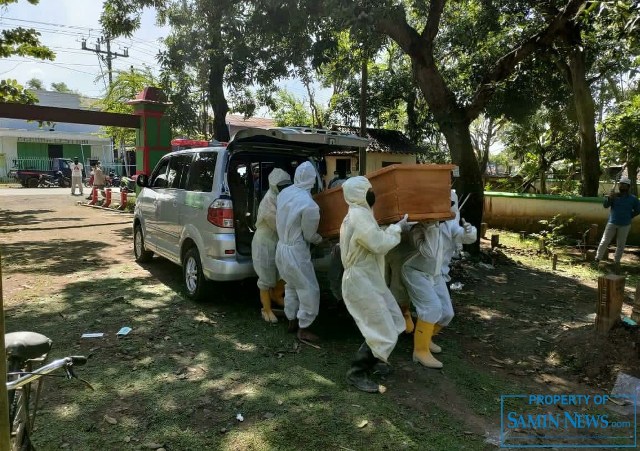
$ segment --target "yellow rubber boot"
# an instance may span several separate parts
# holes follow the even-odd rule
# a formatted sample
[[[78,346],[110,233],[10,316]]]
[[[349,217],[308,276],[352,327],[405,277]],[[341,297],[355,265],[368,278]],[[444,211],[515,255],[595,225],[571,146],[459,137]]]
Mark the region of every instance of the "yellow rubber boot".
[[[443,367],[443,363],[434,358],[430,350],[430,344],[434,329],[434,324],[418,320],[416,324],[414,338],[414,346],[413,361],[421,364],[429,368],[434,368],[438,369]]]
[[[271,308],[271,299],[270,295],[269,290],[260,290],[260,300],[263,307],[261,311],[262,317],[265,321],[272,323],[277,323],[278,321],[276,317]]]
[[[271,300],[277,304],[282,307],[284,306],[284,292],[285,284],[284,280],[280,279],[277,283],[275,287],[269,290],[270,294]]]
[[[429,347],[431,352],[435,354],[443,352],[442,351],[441,347],[433,342],[433,337]],[[441,330],[442,326],[438,324],[434,324],[434,329],[433,336],[434,336],[438,334]]]
[[[410,334],[414,332],[414,328],[415,328],[410,309],[410,305],[402,305],[401,308],[405,321],[405,333]]]

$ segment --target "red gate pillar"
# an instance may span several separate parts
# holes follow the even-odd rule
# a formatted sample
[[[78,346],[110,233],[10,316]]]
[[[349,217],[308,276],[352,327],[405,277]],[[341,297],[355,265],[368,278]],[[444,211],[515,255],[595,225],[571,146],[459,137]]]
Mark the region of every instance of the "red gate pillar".
[[[164,113],[169,103],[165,102],[166,97],[160,89],[155,87],[147,87],[137,95],[135,99],[127,102],[134,107],[134,114],[140,116],[140,127],[136,132],[136,174],[145,174],[149,175],[162,156],[171,150],[169,117]]]

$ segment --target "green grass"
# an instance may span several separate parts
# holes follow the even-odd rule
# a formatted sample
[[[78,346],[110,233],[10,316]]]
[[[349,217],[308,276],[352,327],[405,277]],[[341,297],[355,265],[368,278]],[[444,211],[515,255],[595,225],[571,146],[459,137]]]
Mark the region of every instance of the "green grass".
[[[407,375],[400,368],[385,385],[390,389],[384,395],[367,395],[347,386],[344,379],[349,360],[361,340],[347,312],[341,308],[323,309],[317,331],[325,338],[320,350],[297,344],[282,322],[274,327],[260,320],[257,299],[253,299],[253,287],[224,286],[212,291],[212,302],[197,304],[183,299],[179,294],[179,275],[171,275],[172,265],[161,261],[151,264],[164,271],[161,284],[154,277],[130,277],[134,265],[117,265],[91,275],[82,274],[58,292],[41,299],[27,293],[21,305],[7,311],[7,330],[35,329],[54,339],[52,358],[72,354],[92,354],[88,364],[77,372],[96,388],[92,392],[76,381],[48,380],[33,439],[38,449],[57,449],[63,445],[72,450],[100,449],[105,450],[138,449],[154,442],[172,450],[220,449],[225,450],[423,449],[427,442],[430,449],[487,449],[482,434],[469,434],[466,419],[449,410],[447,405],[430,402],[425,380],[443,376],[417,367],[408,377],[414,379],[413,404],[403,401]],[[447,374],[456,386],[464,381],[462,404],[469,398],[474,412],[495,414],[494,397],[475,390],[481,385],[497,391],[499,382],[466,370],[464,360],[452,345],[452,353],[447,358]],[[399,368],[410,363],[406,359],[408,340],[404,340],[394,361]],[[127,338],[115,339],[115,333],[122,325],[134,328]],[[106,332],[105,339],[80,339],[82,332]],[[105,421],[105,415],[118,420],[114,425]],[[245,417],[242,423],[235,419],[239,412]]]
[[[199,304],[183,299],[179,269],[166,261],[156,260],[142,271],[134,263],[90,266],[90,271],[79,271],[76,265],[46,259],[46,247],[36,267],[16,258],[6,269],[8,274],[20,273],[34,275],[11,301],[7,314],[7,330],[37,329],[55,340],[51,358],[72,354],[92,355],[88,365],[77,372],[96,388],[92,392],[76,381],[48,380],[33,439],[38,449],[109,450],[141,449],[150,444],[161,444],[170,450],[266,450],[491,449],[484,441],[484,432],[499,428],[500,395],[526,393],[530,390],[530,378],[512,377],[491,365],[490,355],[471,356],[474,342],[490,335],[514,337],[522,323],[514,321],[525,313],[535,315],[536,303],[519,305],[517,290],[504,287],[502,302],[496,302],[496,295],[462,292],[456,295],[462,305],[459,315],[436,341],[443,347],[443,371],[428,370],[411,363],[412,339],[402,335],[392,357],[396,373],[383,383],[389,390],[384,394],[371,395],[359,392],[345,384],[345,371],[361,340],[355,325],[342,305],[324,301],[315,329],[323,339],[321,350],[298,344],[283,323],[271,325],[261,322],[254,284],[220,284],[210,291],[210,301]],[[552,272],[549,258],[535,253],[538,244],[532,240],[521,241],[518,234],[500,231],[500,239],[508,255],[534,271]],[[559,277],[594,280],[599,272],[561,252]],[[545,353],[538,342],[524,338],[515,345],[503,339],[493,343],[496,356]],[[106,332],[106,339],[81,340],[82,332]],[[122,325],[134,328],[127,338],[115,339],[115,333]],[[514,255],[510,249],[526,249],[525,255]],[[482,319],[481,312],[489,312],[493,319]],[[509,399],[504,408],[518,407]],[[51,272],[51,278],[42,278],[41,272]],[[104,415],[118,420],[110,425]],[[243,414],[244,422],[235,420],[238,413]]]

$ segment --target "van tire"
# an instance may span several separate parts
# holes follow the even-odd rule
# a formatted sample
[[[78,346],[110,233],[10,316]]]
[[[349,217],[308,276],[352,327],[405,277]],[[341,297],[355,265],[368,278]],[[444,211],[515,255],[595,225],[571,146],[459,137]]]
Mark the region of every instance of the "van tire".
[[[37,178],[32,177],[27,179],[27,187],[30,188],[35,188],[39,186],[39,179]]]
[[[203,273],[201,261],[197,247],[194,246],[187,250],[184,255],[182,263],[183,271],[183,279],[187,295],[191,299],[198,301],[203,301],[207,284]]]
[[[152,251],[147,251],[144,244],[144,239],[141,226],[140,224],[136,224],[134,228],[134,255],[136,263],[145,263],[150,262],[154,254]]]

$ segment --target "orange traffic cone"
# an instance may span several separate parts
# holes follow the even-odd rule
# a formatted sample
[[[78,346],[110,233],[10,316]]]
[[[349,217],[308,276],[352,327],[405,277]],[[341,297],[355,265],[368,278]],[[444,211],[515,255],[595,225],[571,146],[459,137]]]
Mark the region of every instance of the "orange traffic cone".
[[[110,188],[106,188],[105,191],[105,200],[103,204],[102,203],[102,207],[109,207],[112,197],[112,189]]]
[[[88,205],[94,205],[97,203],[98,199],[98,191],[97,187],[93,187],[92,192],[92,197],[90,201],[89,200]]]
[[[127,190],[125,189],[121,189],[120,196],[120,205],[118,206],[118,210],[123,210],[126,208],[127,202]]]

